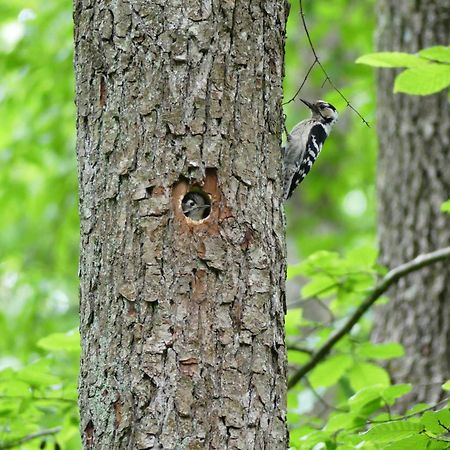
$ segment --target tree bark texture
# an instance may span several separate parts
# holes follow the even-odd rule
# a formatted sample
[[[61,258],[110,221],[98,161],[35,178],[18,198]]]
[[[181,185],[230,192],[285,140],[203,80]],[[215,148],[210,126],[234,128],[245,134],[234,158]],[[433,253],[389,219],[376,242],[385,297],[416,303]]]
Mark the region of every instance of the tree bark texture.
[[[450,120],[447,92],[425,97],[392,94],[394,78],[397,73],[392,70],[380,70],[378,77],[378,123],[379,155],[377,184],[379,217],[378,228],[382,264],[392,268],[420,254],[450,245],[450,222],[448,216],[440,211],[440,206],[450,195]],[[411,382],[415,385],[414,393],[404,402],[437,401],[442,394],[440,385],[448,379],[450,366],[450,265],[441,263],[414,273],[400,280],[396,287],[390,290],[390,302],[376,313],[374,337],[378,341],[393,341],[402,343],[406,351],[405,357],[388,364],[394,383]],[[378,0],[378,50],[413,52],[434,45],[449,45],[450,7],[448,0]]]
[[[287,449],[286,414],[286,368],[284,338],[285,241],[282,202],[280,137],[282,128],[282,85],[286,7],[283,0],[74,0],[78,124],[77,148],[79,167],[81,233],[81,323],[82,351],[79,393],[82,438],[85,449],[246,449]],[[181,205],[185,193],[195,190],[211,200],[211,212],[205,220],[193,221],[184,216]]]

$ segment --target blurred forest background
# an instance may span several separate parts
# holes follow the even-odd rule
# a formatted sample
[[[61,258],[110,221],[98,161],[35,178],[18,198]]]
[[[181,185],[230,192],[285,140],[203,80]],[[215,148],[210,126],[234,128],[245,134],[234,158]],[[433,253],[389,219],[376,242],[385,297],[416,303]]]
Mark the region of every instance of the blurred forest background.
[[[21,448],[38,448],[43,442],[69,450],[80,448],[76,401],[76,387],[78,371],[78,279],[77,275],[79,232],[77,201],[77,175],[75,151],[75,122],[72,26],[72,3],[67,0],[2,0],[0,4],[0,415],[0,449],[18,445],[20,440],[40,431],[45,431],[40,438],[23,442]],[[329,101],[340,111],[340,119],[312,172],[287,205],[289,269],[288,302],[291,307],[287,320],[290,366],[307,361],[308,354],[295,349],[300,325],[314,330],[314,321],[327,321],[327,315],[350,310],[360,298],[356,294],[371,285],[376,268],[375,204],[376,138],[375,127],[368,128],[324,80],[324,75],[316,65],[301,93],[301,97],[311,100],[320,98]],[[373,51],[375,16],[373,0],[308,1],[306,14],[312,40],[330,77],[368,122],[374,124],[375,108],[374,69],[354,63],[358,57]],[[398,345],[371,347],[368,341],[371,319],[370,313],[358,326],[356,341],[367,346],[361,350],[341,354],[331,365],[289,392],[289,417],[293,447],[321,449],[317,436],[308,440],[340,408],[328,405],[350,398],[368,380],[387,388],[389,378],[383,368],[373,365],[362,359],[378,351],[381,359],[401,356],[402,348]],[[350,272],[365,272],[365,277],[354,280],[344,311],[300,302],[300,290],[303,297],[313,296],[321,284],[305,285],[305,276],[312,275],[311,264],[318,258],[330,265],[344,267]],[[291,6],[286,49],[285,101],[289,100],[297,90],[314,58],[306,39],[296,2]],[[310,114],[298,100],[285,107],[288,129]],[[327,427],[330,435],[347,426],[355,426],[355,417],[365,417],[384,405],[378,401],[376,407],[347,418],[348,423]],[[310,334],[311,345],[329,335],[332,325],[320,335]],[[409,389],[404,387],[384,395],[394,399]],[[324,380],[324,370],[333,376],[322,387],[317,380]],[[350,374],[347,380],[341,380],[345,370]],[[351,338],[346,345],[353,345]]]

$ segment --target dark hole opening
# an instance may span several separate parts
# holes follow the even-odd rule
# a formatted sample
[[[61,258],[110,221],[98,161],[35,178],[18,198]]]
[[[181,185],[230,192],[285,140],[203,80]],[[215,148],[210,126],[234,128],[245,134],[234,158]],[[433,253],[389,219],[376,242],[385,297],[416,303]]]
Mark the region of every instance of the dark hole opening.
[[[210,198],[208,194],[202,191],[198,190],[194,190],[187,193],[183,198],[181,203],[183,214],[187,217],[194,221],[199,221],[205,219],[209,216],[211,209],[211,202]]]

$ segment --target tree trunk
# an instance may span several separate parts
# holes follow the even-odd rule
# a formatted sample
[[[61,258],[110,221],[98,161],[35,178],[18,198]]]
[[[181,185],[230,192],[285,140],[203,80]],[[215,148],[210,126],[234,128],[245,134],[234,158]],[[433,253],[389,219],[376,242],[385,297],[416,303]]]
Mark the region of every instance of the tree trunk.
[[[79,398],[84,449],[106,449],[286,449],[286,368],[284,338],[285,241],[282,202],[280,139],[282,122],[281,98],[286,10],[285,0],[161,0],[113,1],[75,0],[75,56],[78,118],[77,146],[79,169],[81,232],[81,326],[82,350]],[[182,213],[183,196],[192,190],[212,205],[206,219],[192,221]]]
[[[425,97],[392,94],[393,82],[396,73],[391,70],[380,70],[378,77],[378,117],[379,161],[377,185],[378,192],[379,220],[378,228],[382,264],[392,268],[422,253],[434,250],[448,245],[450,238],[450,222],[447,215],[440,212],[440,205],[448,198],[450,191],[449,177],[450,159],[449,145],[450,125],[447,92]],[[440,384],[448,378],[450,371],[450,265],[443,263],[414,273],[403,279],[390,292],[391,301],[376,313],[374,337],[376,341],[393,341],[403,343],[407,356],[391,363],[389,367],[394,383],[413,382],[416,389],[406,402],[437,401],[441,394]],[[435,45],[447,45],[449,40],[449,18],[450,10],[448,0],[418,0],[414,1],[378,0],[378,50],[415,52],[423,48]]]

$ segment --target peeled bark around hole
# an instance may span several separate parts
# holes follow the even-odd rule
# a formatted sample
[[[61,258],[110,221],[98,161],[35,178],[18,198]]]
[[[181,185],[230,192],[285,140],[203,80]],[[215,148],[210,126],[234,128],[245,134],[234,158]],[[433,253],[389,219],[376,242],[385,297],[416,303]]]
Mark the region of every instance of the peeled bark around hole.
[[[82,440],[85,449],[191,449],[286,449],[286,367],[284,333],[285,238],[281,178],[282,85],[286,10],[285,0],[110,0],[74,0],[75,55],[81,231],[80,296],[82,353],[79,392]],[[186,192],[196,192],[212,203],[207,217],[193,222],[183,214],[181,205]]]
[[[383,69],[378,73],[378,122],[379,156],[377,187],[379,216],[378,229],[382,264],[392,268],[420,254],[448,246],[450,241],[450,217],[440,211],[440,205],[449,198],[450,190],[450,119],[447,92],[424,97],[392,94],[394,76],[399,72]],[[415,386],[413,393],[404,401],[403,406],[416,402],[435,402],[443,395],[440,385],[450,376],[450,266],[445,262],[421,270],[401,279],[395,288],[389,291],[390,302],[378,310],[375,320],[374,340],[379,341],[393,341],[403,343],[407,356],[390,362],[389,367],[394,383],[412,382]],[[449,45],[450,9],[448,0],[416,1],[378,0],[378,50],[413,52],[433,45]]]

